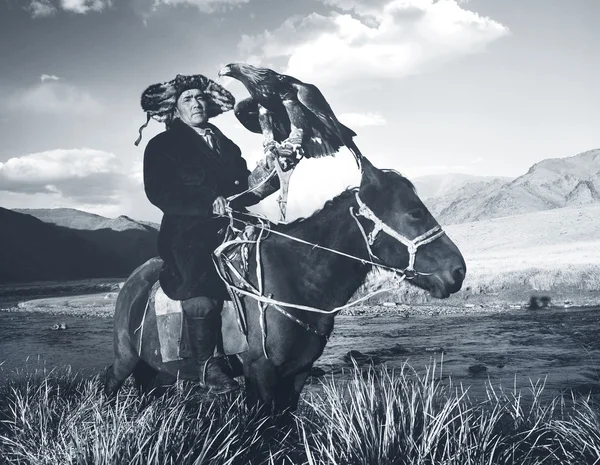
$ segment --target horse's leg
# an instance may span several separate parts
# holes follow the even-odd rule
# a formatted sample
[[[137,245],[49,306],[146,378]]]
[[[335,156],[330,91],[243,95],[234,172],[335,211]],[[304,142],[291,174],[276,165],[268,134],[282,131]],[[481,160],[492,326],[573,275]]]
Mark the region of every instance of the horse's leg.
[[[291,395],[289,401],[289,408],[291,412],[295,411],[297,408],[300,396],[307,379],[310,373],[310,368],[306,371],[298,374],[293,378],[293,383]]]
[[[141,360],[133,347],[126,346],[128,347],[120,347],[115,355],[115,359],[112,365],[107,368],[104,387],[104,392],[107,397],[112,398],[120,388],[125,380],[133,373],[139,361]]]
[[[168,389],[170,387],[176,383],[177,379],[176,377],[168,373],[162,373],[152,367],[145,361],[141,359],[134,369],[133,374],[136,386],[140,395],[147,394],[145,395],[152,394],[156,397],[162,396]]]
[[[144,360],[140,359],[134,368],[133,372],[133,376],[135,381],[136,386],[140,395],[148,394],[154,389],[158,371],[153,368],[147,363]]]
[[[254,362],[249,365],[244,365],[244,371],[246,390],[246,402],[248,409],[256,409],[262,416],[271,416],[274,412],[274,392],[277,387],[278,377],[270,361],[263,359]]]

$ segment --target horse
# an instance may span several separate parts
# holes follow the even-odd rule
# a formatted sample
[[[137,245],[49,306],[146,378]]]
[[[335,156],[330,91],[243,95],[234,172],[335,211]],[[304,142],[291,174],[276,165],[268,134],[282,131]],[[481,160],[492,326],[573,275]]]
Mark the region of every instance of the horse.
[[[237,365],[245,378],[246,405],[262,409],[271,415],[296,410],[302,390],[314,363],[322,354],[333,328],[337,309],[348,302],[365,280],[373,266],[387,267],[436,298],[445,298],[460,289],[466,274],[466,264],[458,248],[445,233],[419,198],[412,183],[396,171],[376,168],[367,158],[362,159],[360,186],[342,192],[310,216],[285,224],[271,224],[271,231],[260,243],[259,265],[262,269],[262,284],[252,275],[248,278],[253,285],[262,289],[263,301],[241,293],[246,309],[248,349],[238,356]],[[139,388],[149,390],[161,379],[197,381],[199,375],[191,359],[163,363],[159,353],[155,314],[145,312],[150,290],[157,281],[162,261],[154,257],[136,269],[124,284],[118,295],[114,318],[114,362],[106,371],[105,393],[112,396],[132,373]],[[257,267],[255,252],[248,255],[249,269]],[[139,329],[144,330],[144,344],[139,345]]]

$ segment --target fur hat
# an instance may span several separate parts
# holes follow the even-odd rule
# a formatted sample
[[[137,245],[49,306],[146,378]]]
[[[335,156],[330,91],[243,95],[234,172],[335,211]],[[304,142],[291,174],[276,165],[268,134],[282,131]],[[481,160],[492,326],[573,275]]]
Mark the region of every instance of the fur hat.
[[[200,74],[187,76],[179,74],[173,80],[149,86],[142,94],[141,103],[142,109],[147,113],[147,121],[139,130],[139,137],[135,143],[136,147],[141,140],[143,130],[152,118],[169,126],[172,121],[178,98],[185,91],[191,89],[198,89],[204,94],[208,103],[207,114],[209,118],[213,117],[234,108],[235,100],[232,94],[216,82]]]

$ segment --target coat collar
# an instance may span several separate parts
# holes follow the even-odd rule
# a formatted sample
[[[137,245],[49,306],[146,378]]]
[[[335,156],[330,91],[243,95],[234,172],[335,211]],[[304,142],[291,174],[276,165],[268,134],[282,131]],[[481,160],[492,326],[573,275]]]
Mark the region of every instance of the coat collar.
[[[169,130],[175,138],[176,143],[187,141],[196,149],[204,155],[226,168],[227,168],[227,163],[222,157],[220,151],[220,132],[214,125],[207,123],[203,129],[209,129],[213,133],[215,148],[211,148],[200,134],[177,118],[171,122]]]

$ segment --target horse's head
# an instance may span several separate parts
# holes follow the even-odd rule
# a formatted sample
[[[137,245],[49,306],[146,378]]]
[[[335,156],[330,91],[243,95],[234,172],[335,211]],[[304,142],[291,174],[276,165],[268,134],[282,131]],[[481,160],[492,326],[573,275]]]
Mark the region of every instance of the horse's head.
[[[385,265],[403,270],[407,269],[406,275],[412,284],[429,291],[431,295],[437,298],[445,298],[460,289],[466,274],[466,264],[458,248],[445,233],[417,195],[411,182],[395,171],[378,169],[363,157],[361,182],[357,200],[361,208],[359,214],[370,221],[361,220],[368,235],[365,239],[370,243],[372,253]],[[409,249],[413,249],[412,258]]]

